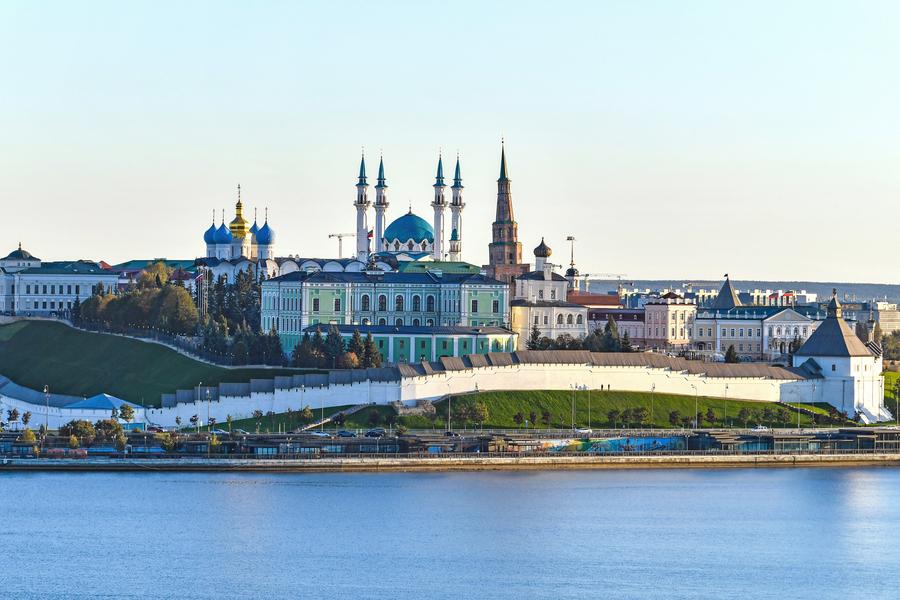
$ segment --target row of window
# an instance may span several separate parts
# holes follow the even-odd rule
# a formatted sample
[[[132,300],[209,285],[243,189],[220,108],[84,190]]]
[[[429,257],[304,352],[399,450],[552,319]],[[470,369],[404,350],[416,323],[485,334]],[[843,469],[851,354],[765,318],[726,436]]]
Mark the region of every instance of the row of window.
[[[301,299],[298,297],[281,296],[281,310],[301,310]],[[424,312],[432,313],[436,311],[436,300],[434,295],[427,295],[424,300]],[[412,295],[411,312],[423,312],[423,298],[419,295]],[[360,299],[360,311],[367,312],[372,310],[370,294],[363,294]],[[406,308],[405,296],[397,295],[394,300],[393,310],[397,312],[403,312]],[[388,299],[386,295],[379,295],[377,301],[377,312],[388,312]],[[342,312],[342,298],[334,298],[332,306],[333,312]],[[321,312],[321,306],[319,298],[312,298],[312,312]],[[500,313],[500,300],[492,300],[492,312]],[[478,300],[471,300],[472,312],[478,312]],[[274,309],[278,298],[273,297],[269,307]]]
[[[576,324],[579,325],[583,325],[583,315],[579,314],[574,319],[572,314],[569,314],[564,318],[563,314],[558,314],[556,320],[556,325],[561,325],[565,324],[570,325]],[[549,325],[549,315],[543,315],[543,325]],[[540,325],[540,317],[535,314],[534,321],[534,325]]]
[[[75,295],[80,295],[81,290],[81,286],[77,284],[73,286],[70,284],[66,285],[60,284],[58,286],[54,284],[32,285],[26,285],[26,295],[32,295],[32,290],[35,295],[56,295],[58,287],[58,294],[63,294],[72,295],[74,290]]]

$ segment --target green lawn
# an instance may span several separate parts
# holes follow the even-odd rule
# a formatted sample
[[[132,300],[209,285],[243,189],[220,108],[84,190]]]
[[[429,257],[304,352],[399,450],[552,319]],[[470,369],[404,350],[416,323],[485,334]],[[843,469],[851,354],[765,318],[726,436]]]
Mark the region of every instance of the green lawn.
[[[159,406],[161,394],[194,387],[201,382],[212,385],[224,382],[246,382],[253,378],[267,378],[299,371],[288,369],[227,369],[191,359],[161,345],[111,335],[82,332],[60,323],[43,321],[21,321],[0,327],[0,373],[21,385],[40,390],[47,384],[54,393],[89,396],[99,393],[106,393],[137,403]]]
[[[360,429],[368,429],[374,426],[386,426],[388,416],[396,414],[392,406],[382,405],[368,407],[348,416],[345,424],[341,427],[331,424],[326,424],[325,431],[333,432],[339,429],[355,430]],[[259,432],[264,433],[290,431],[302,425],[299,416],[296,412],[290,417],[285,413],[278,413],[272,416],[264,416],[259,423]],[[253,433],[257,431],[257,421],[252,418],[234,420],[231,425],[232,429],[238,428]],[[328,417],[340,411],[352,407],[348,406],[326,407],[323,416]],[[322,410],[311,406],[314,414],[314,421],[320,420],[323,413]],[[214,428],[228,431],[228,423],[223,421],[216,424]],[[378,413],[378,424],[373,424],[370,418],[373,411]],[[181,424],[187,430],[191,429],[186,424]],[[205,431],[207,427],[201,427],[201,431]]]
[[[680,416],[689,417],[694,411],[695,400],[693,396],[613,391],[579,391],[576,395],[576,426],[583,427],[602,428],[623,425],[620,418],[614,424],[608,417],[609,411],[644,407],[648,413],[644,426],[649,426],[652,403],[652,422],[655,427],[671,427],[669,416],[671,411],[678,411]],[[542,415],[545,409],[551,413],[550,428],[571,428],[572,391],[514,391],[509,392],[486,392],[475,395],[458,396],[452,399],[453,413],[462,403],[471,404],[477,401],[485,402],[489,415],[484,427],[489,428],[518,428],[513,415],[520,411],[527,420],[533,410],[537,416],[536,428],[543,428]],[[731,426],[744,427],[744,422],[737,419],[740,409],[747,408],[753,416],[748,421],[748,425],[788,426],[796,425],[796,412],[776,403],[727,400],[727,421],[724,425],[722,421],[726,408],[726,402],[720,398],[698,397],[697,404],[704,417],[703,426],[710,426],[705,416],[710,407],[716,416],[715,427]],[[432,428],[431,421],[421,416],[401,418],[401,422],[412,428]],[[442,430],[446,425],[447,402],[436,402],[438,416],[434,427]],[[780,409],[790,411],[786,423],[764,415],[767,408],[777,415]],[[812,424],[810,416],[801,414],[801,424],[806,427]],[[461,422],[454,417],[454,427],[462,426]],[[590,394],[590,423],[588,418]]]

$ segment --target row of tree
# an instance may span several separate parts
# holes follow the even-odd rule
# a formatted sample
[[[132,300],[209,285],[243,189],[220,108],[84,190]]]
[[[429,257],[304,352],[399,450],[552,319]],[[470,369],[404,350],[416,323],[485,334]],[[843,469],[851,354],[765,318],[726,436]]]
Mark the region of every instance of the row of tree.
[[[112,330],[122,331],[132,328],[151,328],[179,335],[194,335],[199,321],[199,314],[190,293],[183,287],[180,280],[170,280],[171,272],[163,263],[156,263],[141,274],[135,285],[120,293],[107,293],[103,286],[98,286],[91,297],[83,302],[76,298],[72,311],[72,319],[75,324],[87,323],[103,326]]]
[[[300,343],[296,345],[291,354],[291,365],[295,367],[308,368],[333,368],[348,369],[381,367],[382,357],[371,334],[363,338],[357,329],[346,344],[337,327],[329,326],[327,335],[323,336],[321,330],[317,328],[314,334],[305,333]]]
[[[630,352],[634,350],[631,340],[627,332],[620,336],[615,320],[611,315],[603,328],[599,328],[582,338],[576,338],[569,334],[563,334],[554,339],[542,335],[538,327],[533,327],[526,345],[528,350],[587,350],[593,352]]]

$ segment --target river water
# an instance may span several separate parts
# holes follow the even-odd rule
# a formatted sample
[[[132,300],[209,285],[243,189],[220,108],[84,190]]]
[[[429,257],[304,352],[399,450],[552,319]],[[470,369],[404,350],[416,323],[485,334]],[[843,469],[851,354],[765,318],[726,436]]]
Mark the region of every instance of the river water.
[[[408,474],[48,473],[0,473],[0,597],[7,598],[485,598],[900,598],[900,468],[823,468],[815,469],[648,470]]]

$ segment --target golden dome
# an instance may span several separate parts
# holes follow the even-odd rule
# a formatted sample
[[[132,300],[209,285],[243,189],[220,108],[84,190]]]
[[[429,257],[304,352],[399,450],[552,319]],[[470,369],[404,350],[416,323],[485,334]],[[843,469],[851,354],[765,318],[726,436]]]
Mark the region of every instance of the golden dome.
[[[249,224],[243,217],[242,211],[243,207],[240,194],[240,185],[238,185],[238,199],[235,208],[235,218],[229,223],[229,229],[233,237],[242,239],[249,233]]]

